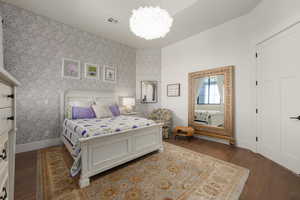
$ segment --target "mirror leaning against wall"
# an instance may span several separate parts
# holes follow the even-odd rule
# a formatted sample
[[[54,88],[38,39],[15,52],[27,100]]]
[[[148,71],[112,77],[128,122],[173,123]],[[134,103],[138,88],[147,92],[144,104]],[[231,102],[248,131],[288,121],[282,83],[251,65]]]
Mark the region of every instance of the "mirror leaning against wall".
[[[232,144],[234,144],[233,124],[233,72],[234,66],[229,66],[227,67],[223,67],[202,71],[194,72],[189,74],[189,125],[195,129],[196,134],[227,140]]]

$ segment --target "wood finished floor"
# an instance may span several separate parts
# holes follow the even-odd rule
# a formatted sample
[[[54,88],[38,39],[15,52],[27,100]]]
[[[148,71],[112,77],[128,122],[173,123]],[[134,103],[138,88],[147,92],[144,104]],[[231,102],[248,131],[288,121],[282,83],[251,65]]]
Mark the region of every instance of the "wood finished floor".
[[[247,150],[232,147],[222,144],[196,139],[194,139],[190,142],[183,140],[176,140],[170,139],[168,142],[202,153],[212,156],[216,158],[242,166],[248,168],[250,171],[250,175],[239,200],[300,200],[300,177],[271,161],[259,155],[253,153]],[[36,163],[37,159],[37,154],[36,150],[31,152],[22,153],[16,155],[16,171],[15,194],[15,200],[35,200],[36,189],[37,169]]]

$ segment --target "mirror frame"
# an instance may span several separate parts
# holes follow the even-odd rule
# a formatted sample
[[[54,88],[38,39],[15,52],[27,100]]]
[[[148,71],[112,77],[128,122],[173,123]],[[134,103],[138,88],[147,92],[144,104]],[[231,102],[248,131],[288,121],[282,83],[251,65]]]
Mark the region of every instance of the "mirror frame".
[[[158,81],[152,80],[142,80],[141,83],[141,90],[140,88],[141,92],[141,104],[153,104],[158,103]],[[143,97],[143,83],[145,82],[150,82],[155,83],[156,87],[155,88],[155,95],[156,95],[155,97],[155,101],[151,102],[144,102],[142,101]]]
[[[189,125],[195,129],[195,134],[221,139],[228,140],[231,145],[235,144],[234,131],[234,83],[233,85],[234,79],[234,66],[228,66],[201,71],[189,73],[189,96],[188,121]],[[215,76],[217,75],[224,75],[224,127],[216,127],[208,126],[201,124],[194,122],[195,98],[195,79],[211,76]]]

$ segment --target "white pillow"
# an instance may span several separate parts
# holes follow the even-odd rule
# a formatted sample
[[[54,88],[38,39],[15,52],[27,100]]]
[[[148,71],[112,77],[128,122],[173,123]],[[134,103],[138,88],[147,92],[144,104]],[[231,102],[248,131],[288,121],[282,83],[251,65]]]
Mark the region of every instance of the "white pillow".
[[[98,104],[92,105],[92,107],[95,113],[97,118],[113,117],[112,116],[112,114],[110,110],[109,111],[109,106],[104,104],[100,104],[96,103]]]

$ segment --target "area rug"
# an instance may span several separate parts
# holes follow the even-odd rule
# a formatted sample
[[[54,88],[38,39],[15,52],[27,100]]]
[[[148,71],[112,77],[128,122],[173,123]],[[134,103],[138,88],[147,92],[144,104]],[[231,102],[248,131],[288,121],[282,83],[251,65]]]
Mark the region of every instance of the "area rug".
[[[164,143],[164,152],[156,152],[116,168],[103,173],[92,178],[90,186],[80,190],[78,183],[78,178],[71,178],[69,174],[69,168],[72,162],[72,158],[64,147],[53,147],[45,149],[39,151],[38,155],[39,181],[39,195],[38,199],[51,200],[77,200],[81,199],[92,200],[238,200],[249,174],[249,170],[184,148],[167,143]]]

